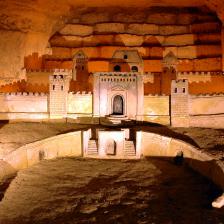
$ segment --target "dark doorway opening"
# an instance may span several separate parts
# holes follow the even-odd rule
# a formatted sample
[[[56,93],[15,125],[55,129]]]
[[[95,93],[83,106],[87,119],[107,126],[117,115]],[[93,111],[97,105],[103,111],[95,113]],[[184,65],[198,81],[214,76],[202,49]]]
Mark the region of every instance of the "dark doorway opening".
[[[116,115],[122,115],[124,114],[123,107],[124,104],[122,96],[118,95],[116,95],[113,100],[113,114]]]

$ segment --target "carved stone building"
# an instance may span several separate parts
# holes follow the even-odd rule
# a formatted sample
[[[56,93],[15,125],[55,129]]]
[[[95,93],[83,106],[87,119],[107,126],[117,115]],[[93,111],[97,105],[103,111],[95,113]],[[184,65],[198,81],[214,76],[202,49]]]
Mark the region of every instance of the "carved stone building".
[[[143,88],[143,76],[138,73],[118,72],[113,72],[109,73],[94,73],[94,81],[93,104],[93,116],[96,117],[103,118],[107,117],[107,119],[112,120],[132,119],[133,120],[142,120],[143,110],[144,91]]]

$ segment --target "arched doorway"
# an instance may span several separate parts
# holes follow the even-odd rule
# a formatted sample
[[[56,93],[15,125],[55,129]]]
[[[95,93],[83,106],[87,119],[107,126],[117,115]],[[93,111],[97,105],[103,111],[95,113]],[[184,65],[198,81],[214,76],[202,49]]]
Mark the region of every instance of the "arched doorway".
[[[116,115],[122,115],[124,114],[124,110],[123,108],[124,104],[122,96],[118,95],[116,95],[113,99],[113,114]]]
[[[117,66],[114,66],[114,72],[120,72],[121,71],[121,67],[119,65],[115,65]]]

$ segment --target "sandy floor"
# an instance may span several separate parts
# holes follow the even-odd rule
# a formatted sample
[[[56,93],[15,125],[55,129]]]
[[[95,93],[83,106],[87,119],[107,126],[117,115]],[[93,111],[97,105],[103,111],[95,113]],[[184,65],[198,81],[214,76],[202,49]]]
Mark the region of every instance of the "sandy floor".
[[[133,223],[178,224],[200,223],[222,224],[224,219],[224,209],[219,210],[211,208],[211,202],[220,192],[208,181],[183,167],[177,166],[169,162],[156,160],[124,161],[113,161],[68,158],[48,161],[43,161],[39,164],[19,172],[18,175],[12,182],[6,193],[4,198],[0,204],[0,224],[24,224],[33,223],[40,224],[95,223],[99,224],[110,223],[120,223],[129,224]]]

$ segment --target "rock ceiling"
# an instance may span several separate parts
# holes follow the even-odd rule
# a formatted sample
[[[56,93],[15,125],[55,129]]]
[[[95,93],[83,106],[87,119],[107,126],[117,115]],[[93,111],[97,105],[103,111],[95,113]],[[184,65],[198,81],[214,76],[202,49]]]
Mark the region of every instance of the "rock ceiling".
[[[142,8],[154,6],[166,6],[189,7],[200,7],[205,5],[211,10],[217,13],[220,20],[224,20],[224,0],[156,0],[137,0],[139,1],[129,0],[120,1],[116,0],[94,0],[90,1],[76,0],[50,0],[46,1],[42,0],[6,0],[8,1],[0,0],[0,28],[8,30],[19,30],[24,32],[29,31],[44,32],[49,31],[50,28],[53,32],[57,25],[64,22],[70,17],[75,15],[77,11],[80,13],[92,7],[134,7]]]
[[[224,0],[137,0],[125,0],[121,1],[115,0],[66,0],[17,0],[0,0],[0,49],[2,53],[0,60],[0,67],[1,77],[17,77],[21,76],[21,69],[23,66],[24,57],[37,51],[40,55],[46,53],[49,38],[56,32],[62,29],[65,23],[75,18],[79,23],[79,19],[83,14],[88,12],[93,14],[97,8],[101,8],[105,12],[115,9],[119,9],[128,12],[132,9],[132,14],[135,14],[135,8],[136,11],[144,9],[146,10],[151,7],[168,7],[198,7],[206,11],[208,9],[216,13],[220,20],[224,21]],[[137,12],[136,16],[140,15]]]

